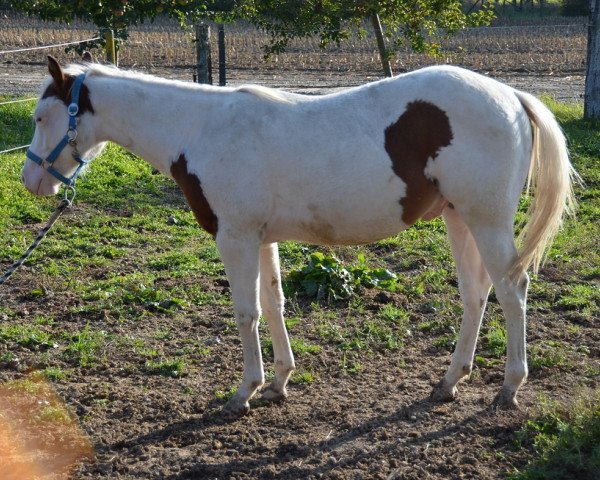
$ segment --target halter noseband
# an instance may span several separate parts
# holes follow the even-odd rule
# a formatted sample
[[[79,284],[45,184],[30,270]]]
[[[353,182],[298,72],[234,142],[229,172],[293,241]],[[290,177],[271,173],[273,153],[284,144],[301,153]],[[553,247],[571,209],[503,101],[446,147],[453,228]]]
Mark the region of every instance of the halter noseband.
[[[81,156],[77,148],[77,116],[79,112],[79,96],[82,85],[85,79],[85,72],[76,77],[73,87],[71,99],[72,103],[68,105],[67,110],[69,117],[69,124],[68,131],[58,144],[45,159],[38,156],[28,149],[25,156],[42,167],[57,179],[68,187],[72,189],[76,179],[82,167],[88,163]],[[76,170],[70,177],[66,177],[53,167],[54,162],[68,143],[73,149],[72,155],[73,159],[79,164]]]

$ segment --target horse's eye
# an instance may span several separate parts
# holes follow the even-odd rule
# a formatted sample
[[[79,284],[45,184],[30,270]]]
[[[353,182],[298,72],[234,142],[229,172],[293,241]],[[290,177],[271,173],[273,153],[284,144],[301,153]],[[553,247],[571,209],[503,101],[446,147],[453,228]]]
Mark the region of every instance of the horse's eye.
[[[36,117],[36,122],[38,122],[38,123],[42,121],[42,118],[40,117]]]

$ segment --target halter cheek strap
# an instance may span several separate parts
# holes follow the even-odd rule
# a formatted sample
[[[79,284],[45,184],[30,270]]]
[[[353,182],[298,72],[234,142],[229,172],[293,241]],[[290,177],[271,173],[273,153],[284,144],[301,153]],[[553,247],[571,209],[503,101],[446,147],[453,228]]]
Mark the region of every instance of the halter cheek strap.
[[[83,159],[77,149],[77,116],[79,112],[79,99],[81,87],[85,79],[85,72],[76,77],[72,91],[71,101],[73,102],[66,108],[69,116],[69,124],[67,133],[45,159],[42,158],[28,149],[26,153],[27,158],[28,158],[48,171],[52,175],[68,187],[73,187],[76,179],[81,170],[88,162]],[[78,163],[76,170],[70,177],[66,177],[53,167],[53,164],[67,144],[71,146],[73,150],[72,155],[73,159]]]

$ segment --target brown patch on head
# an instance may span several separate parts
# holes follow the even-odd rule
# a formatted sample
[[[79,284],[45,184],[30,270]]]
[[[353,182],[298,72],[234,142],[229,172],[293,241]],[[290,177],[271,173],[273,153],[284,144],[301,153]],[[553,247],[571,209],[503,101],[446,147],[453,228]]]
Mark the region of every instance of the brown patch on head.
[[[60,100],[67,106],[71,103],[71,99],[73,86],[76,76],[64,73],[61,67],[53,57],[48,56],[48,68],[53,80],[53,81],[46,89],[42,95],[41,99],[52,97],[56,97]],[[78,115],[88,112],[93,114],[94,112],[89,96],[89,90],[84,82],[80,89],[79,100],[79,111]]]
[[[385,140],[385,148],[392,161],[393,170],[407,185],[406,195],[399,200],[403,208],[402,219],[406,224],[411,225],[424,215],[432,204],[439,196],[439,192],[437,188],[437,180],[427,178],[423,172],[430,158],[435,159],[440,149],[449,145],[453,138],[448,117],[445,112],[436,106],[428,102],[417,100],[408,104],[405,111],[396,122],[387,127],[384,132]]]
[[[184,154],[180,154],[178,160],[171,165],[170,170],[171,174],[180,187],[190,206],[199,224],[211,235],[216,236],[218,228],[218,219],[211,208],[203,192],[199,178],[194,174],[189,172],[187,168],[187,161]]]

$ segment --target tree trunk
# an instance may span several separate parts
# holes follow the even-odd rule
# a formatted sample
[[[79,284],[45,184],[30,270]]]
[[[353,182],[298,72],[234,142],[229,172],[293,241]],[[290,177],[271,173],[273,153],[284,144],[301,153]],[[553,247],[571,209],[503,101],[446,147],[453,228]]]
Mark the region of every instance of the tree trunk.
[[[584,118],[589,119],[600,119],[600,38],[599,34],[600,24],[600,0],[592,0],[589,22],[588,33],[587,59],[586,76],[584,98]]]
[[[381,25],[379,16],[376,12],[371,18],[376,37],[380,58],[382,65],[383,71],[386,77],[392,77],[393,75],[384,39]]]

